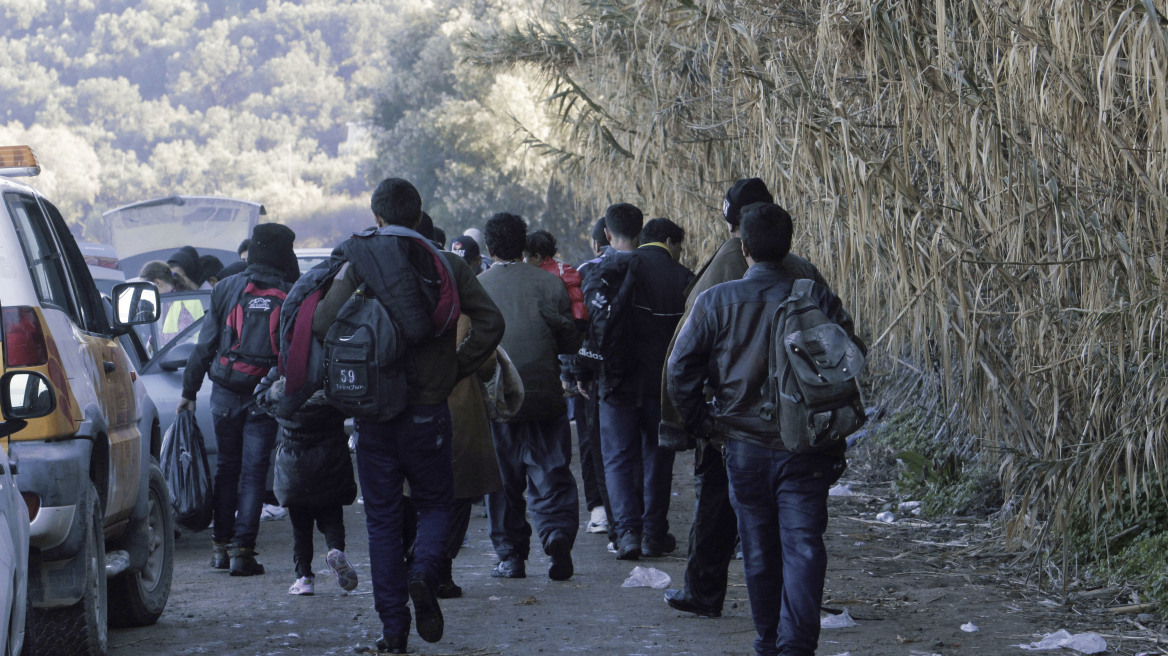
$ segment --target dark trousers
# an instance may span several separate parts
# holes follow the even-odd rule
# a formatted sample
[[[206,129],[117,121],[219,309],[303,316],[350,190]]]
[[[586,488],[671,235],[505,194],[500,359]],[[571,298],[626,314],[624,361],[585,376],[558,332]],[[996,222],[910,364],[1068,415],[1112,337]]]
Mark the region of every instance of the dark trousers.
[[[465,539],[469,524],[474,498],[456,498],[451,515],[451,524],[443,556],[440,573],[442,580],[452,580],[452,562],[457,556]]]
[[[599,480],[592,456],[594,446],[591,429],[594,422],[590,421],[588,406],[588,400],[578,393],[568,399],[569,419],[576,422],[582,482],[586,504],[586,508],[590,511],[596,507],[604,505],[600,492]]]
[[[672,471],[675,452],[658,445],[658,428],[660,421],[660,400],[648,398],[639,405],[606,399],[600,401],[600,433],[608,492],[616,522],[615,530],[618,536],[629,534],[659,538],[669,531],[668,514],[672,484]]]
[[[597,505],[604,506],[608,527],[608,539],[613,542],[617,541],[616,523],[606,482],[604,461],[600,433],[599,400],[596,381],[584,384],[590,398],[574,397],[582,400],[582,413],[586,422],[586,430],[581,429],[578,422],[578,439],[580,444],[581,472],[585,480],[586,500],[587,496],[589,471],[594,482],[600,503],[594,504],[588,500],[589,511]],[[586,471],[585,464],[589,465]]]
[[[214,489],[214,522],[212,536],[214,541],[253,549],[257,538],[269,467],[278,427],[274,419],[264,413],[253,401],[215,386],[211,400],[215,434],[218,450]]]
[[[357,467],[364,501],[375,607],[383,624],[383,634],[393,640],[409,634],[411,617],[407,602],[408,577],[420,572],[437,584],[449,526],[453,495],[451,419],[447,405],[443,403],[434,405],[411,405],[400,415],[387,422],[358,421]],[[402,489],[404,480],[409,482],[412,502],[417,509],[414,559],[407,574],[402,537],[404,514]]]
[[[345,530],[343,520],[343,506],[339,505],[313,506],[299,505],[292,505],[287,508],[293,535],[293,559],[297,577],[314,577],[312,566],[313,554],[313,531],[314,523],[325,538],[326,549],[345,550]]]
[[[728,478],[721,450],[708,442],[700,441],[695,451],[694,476],[694,513],[689,535],[689,547],[684,578],[686,591],[692,599],[702,607],[721,610],[726,596],[728,567],[734,555],[734,548],[738,538],[737,518],[730,500]]]
[[[756,629],[755,651],[760,656],[812,656],[815,652],[820,631],[819,610],[822,600],[827,560],[823,537],[828,522],[827,503],[829,487],[843,470],[842,458],[818,454],[799,454],[756,446],[732,439],[726,447],[726,465],[730,487],[730,499],[737,513],[743,549],[745,574],[753,621]]]
[[[500,560],[515,558],[527,560],[532,529],[525,518],[528,504],[544,551],[551,539],[559,534],[573,544],[580,524],[577,484],[571,470],[571,437],[566,414],[553,419],[502,423],[492,421],[492,430],[503,486],[502,490],[488,494],[488,518],[492,543]]]

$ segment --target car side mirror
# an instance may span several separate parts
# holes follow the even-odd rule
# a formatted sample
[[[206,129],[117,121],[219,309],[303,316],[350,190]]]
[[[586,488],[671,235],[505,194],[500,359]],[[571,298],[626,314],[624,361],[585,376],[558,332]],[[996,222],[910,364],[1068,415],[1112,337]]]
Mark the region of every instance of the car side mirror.
[[[5,373],[0,379],[0,408],[5,420],[0,426],[0,437],[8,436],[26,427],[28,420],[48,415],[55,409],[56,401],[52,386],[44,375],[36,371],[16,370]]]
[[[157,287],[151,282],[136,281],[116,284],[113,288],[113,302],[115,310],[114,323],[116,327],[121,327],[154,323],[159,317],[160,298]]]

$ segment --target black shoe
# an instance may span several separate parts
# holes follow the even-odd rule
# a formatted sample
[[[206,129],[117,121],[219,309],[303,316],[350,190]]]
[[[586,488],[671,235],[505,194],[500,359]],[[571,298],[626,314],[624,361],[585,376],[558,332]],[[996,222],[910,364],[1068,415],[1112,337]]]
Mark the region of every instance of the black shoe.
[[[444,599],[458,598],[463,595],[463,591],[461,587],[454,583],[452,579],[448,579],[439,583],[436,590],[437,598]]]
[[[423,640],[433,643],[439,641],[442,637],[444,629],[444,621],[435,590],[420,571],[411,575],[408,584],[408,594],[414,605],[415,623],[418,634]]]
[[[378,652],[383,653],[400,654],[404,654],[408,653],[407,648],[407,636],[403,636],[393,639],[388,639],[384,636],[377,639],[375,646]]]
[[[676,550],[677,546],[677,540],[673,535],[667,532],[661,537],[652,537],[647,535],[642,539],[641,546],[642,556],[651,558],[656,557],[661,557]]]
[[[213,541],[212,550],[212,555],[210,561],[210,565],[212,568],[225,570],[230,568],[230,559],[228,553],[228,545],[225,543],[221,543]]]
[[[574,567],[571,555],[571,548],[570,541],[565,537],[557,535],[549,541],[546,550],[551,560],[548,575],[551,580],[562,581],[569,579],[574,574]]]
[[[616,558],[619,560],[639,560],[642,554],[642,541],[640,536],[632,533],[626,533],[619,538],[617,545],[617,554]]]
[[[517,579],[526,577],[525,570],[525,564],[523,560],[516,558],[510,558],[508,559],[499,561],[494,567],[491,572],[491,576],[495,578],[508,578]]]
[[[230,546],[228,550],[230,558],[230,576],[251,576],[264,574],[265,570],[262,564],[258,563],[255,558],[256,553],[254,548]]]
[[[721,611],[717,609],[702,606],[687,594],[685,590],[667,589],[664,594],[664,599],[667,604],[674,609],[704,617],[713,618],[721,617]]]

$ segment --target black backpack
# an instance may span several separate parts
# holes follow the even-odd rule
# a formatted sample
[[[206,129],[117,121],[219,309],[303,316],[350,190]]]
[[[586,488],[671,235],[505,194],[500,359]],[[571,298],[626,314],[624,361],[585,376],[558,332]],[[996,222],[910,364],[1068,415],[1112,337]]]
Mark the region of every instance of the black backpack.
[[[227,314],[221,331],[217,356],[212,362],[208,375],[213,382],[235,393],[251,394],[262,379],[277,362],[280,312],[287,292],[279,287],[261,287],[245,275],[240,275],[238,281],[232,280],[230,284],[241,288],[237,293],[237,299]]]
[[[330,404],[348,416],[377,421],[388,421],[405,410],[408,402],[408,380],[404,362],[405,341],[381,302],[369,292],[366,285],[362,285],[342,306],[324,338],[324,395]]]
[[[776,311],[770,333],[768,379],[762,391],[764,402],[759,415],[765,420],[775,422],[786,449],[798,453],[821,451],[841,444],[865,423],[866,417],[858,377],[865,364],[864,355],[845,329],[830,319],[810,296],[815,282],[808,279],[795,280],[791,293]]]
[[[597,263],[589,267],[582,286],[585,304],[589,315],[588,324],[582,345],[577,354],[577,364],[596,371],[603,371],[610,379],[623,377],[626,372],[621,369],[629,363],[628,350],[632,342],[632,323],[631,314],[628,310],[632,303],[635,287],[635,258],[628,252],[611,251]]]

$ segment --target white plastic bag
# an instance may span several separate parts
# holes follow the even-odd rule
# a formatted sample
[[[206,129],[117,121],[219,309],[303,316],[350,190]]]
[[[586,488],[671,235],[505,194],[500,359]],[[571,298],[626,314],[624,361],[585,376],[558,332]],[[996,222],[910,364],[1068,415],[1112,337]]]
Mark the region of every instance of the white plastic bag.
[[[1105,652],[1107,648],[1106,641],[1097,633],[1082,633],[1073,635],[1064,629],[1044,636],[1042,640],[1025,645],[1016,645],[1025,650],[1052,650],[1064,648],[1071,649],[1086,654],[1095,654]]]
[[[671,578],[667,573],[650,567],[635,566],[628,577],[621,586],[622,588],[645,587],[650,587],[656,589],[663,589],[669,586]]]
[[[832,628],[848,628],[858,626],[846,608],[844,611],[837,615],[827,615],[821,619],[821,628],[825,629]]]

